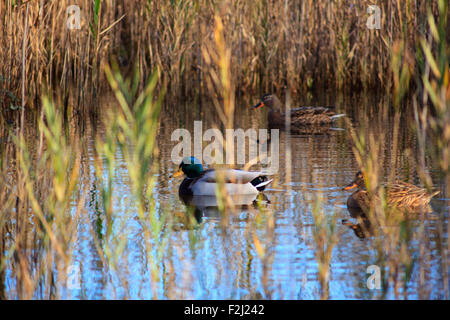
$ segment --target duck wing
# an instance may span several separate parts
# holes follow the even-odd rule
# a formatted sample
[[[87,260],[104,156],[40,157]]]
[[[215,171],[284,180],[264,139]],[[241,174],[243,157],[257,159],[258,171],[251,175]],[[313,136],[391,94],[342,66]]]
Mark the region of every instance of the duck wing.
[[[223,182],[228,183],[245,184],[250,182],[256,178],[265,175],[261,172],[253,172],[241,170],[233,169],[210,169],[203,172],[203,175],[198,179],[203,182],[215,183],[219,177],[222,177],[226,180]]]
[[[334,107],[309,106],[300,107],[291,109],[291,117],[293,124],[299,124],[297,125],[308,124],[328,124],[345,115],[343,114],[337,115],[334,111]]]
[[[335,114],[334,109],[336,108],[333,106],[326,106],[328,107],[320,106],[301,106],[303,107],[292,108],[291,111],[291,116],[298,115],[298,116],[303,115],[310,115],[314,114],[316,115],[321,114],[325,114],[331,116]]]
[[[393,205],[394,204],[400,207],[418,208],[424,206],[428,205],[432,197],[438,193],[429,194],[426,189],[418,187],[414,185],[404,182],[397,182],[399,183],[390,184],[388,187],[388,203]]]

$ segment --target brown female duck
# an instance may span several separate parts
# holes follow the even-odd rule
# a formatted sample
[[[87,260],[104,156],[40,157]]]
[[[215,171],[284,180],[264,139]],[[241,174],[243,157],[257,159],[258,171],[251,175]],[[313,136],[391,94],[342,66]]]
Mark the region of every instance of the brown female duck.
[[[410,213],[428,212],[432,211],[429,203],[432,197],[439,193],[438,191],[429,194],[426,189],[401,181],[386,186],[386,199],[388,207],[394,207]],[[369,212],[370,206],[370,202],[364,179],[364,174],[360,171],[356,173],[354,181],[353,181],[343,189],[348,190],[355,188],[359,188],[347,199],[347,206],[350,212],[354,212],[359,210],[366,214]]]
[[[330,125],[339,118],[346,115],[344,114],[336,114],[332,109],[335,107],[327,107],[305,106],[303,107],[294,108],[290,110],[290,117],[291,121],[290,123],[293,128],[305,126],[317,126]],[[252,108],[256,109],[265,106],[269,108],[268,117],[269,127],[274,128],[281,128],[285,126],[285,119],[286,115],[282,112],[283,106],[275,94],[265,94],[257,104]]]

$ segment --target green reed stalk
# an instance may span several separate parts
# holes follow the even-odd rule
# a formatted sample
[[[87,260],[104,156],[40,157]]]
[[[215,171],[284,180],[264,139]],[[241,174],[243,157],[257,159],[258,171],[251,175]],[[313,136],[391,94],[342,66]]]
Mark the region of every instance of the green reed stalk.
[[[442,192],[444,197],[448,198],[450,180],[450,78],[448,45],[447,41],[449,5],[447,1],[438,0],[438,15],[436,20],[430,10],[427,17],[429,32],[428,38],[422,37],[420,41],[422,52],[418,52],[418,60],[425,63],[421,66],[422,75],[418,86],[423,87],[422,101],[425,106],[420,112],[415,104],[414,108],[417,130],[417,135],[423,149],[429,147],[434,158],[437,162],[446,189]],[[447,256],[450,251],[450,242],[441,241],[439,248],[443,273],[443,285],[446,299],[449,295],[448,279],[450,278],[449,267]],[[444,226],[447,222],[447,234],[450,230],[449,217],[445,223],[445,217],[441,215],[438,233],[444,239]],[[421,179],[430,190],[431,188],[431,179],[424,167],[421,171]],[[424,149],[421,154],[421,164],[424,164]],[[425,144],[429,140],[434,143]]]
[[[151,283],[154,298],[158,298],[157,284],[159,280],[159,263],[164,255],[168,242],[168,229],[166,224],[170,223],[167,215],[164,211],[156,212],[153,196],[153,190],[156,180],[155,174],[158,170],[157,161],[158,151],[155,144],[157,131],[159,124],[159,113],[164,95],[164,88],[156,96],[156,91],[158,83],[158,71],[153,72],[149,82],[142,92],[138,94],[138,74],[134,78],[134,82],[123,79],[116,66],[112,71],[107,65],[105,72],[121,109],[117,117],[115,130],[107,132],[107,140],[102,149],[115,150],[110,147],[116,143],[126,161],[134,201],[145,238],[147,258],[151,267]],[[110,176],[114,162],[110,160],[106,163]],[[108,201],[112,196],[110,186],[103,191],[108,195]],[[109,159],[113,157],[110,153]]]
[[[4,262],[12,265],[13,275],[17,282],[17,298],[33,298],[40,292],[45,292],[43,297],[52,298],[58,298],[66,291],[67,272],[72,263],[73,240],[76,234],[76,222],[84,202],[85,196],[75,197],[79,187],[79,181],[80,159],[76,156],[77,145],[71,146],[66,135],[63,131],[61,115],[57,111],[54,105],[48,98],[44,97],[42,104],[44,120],[39,122],[39,130],[43,138],[40,142],[45,145],[45,149],[37,159],[31,157],[30,147],[23,134],[14,138],[18,164],[16,178],[16,188],[9,190],[9,201],[15,200],[15,222],[16,226],[13,236],[16,241],[8,244],[8,249],[14,253],[14,259]],[[25,253],[31,250],[39,252],[37,260]],[[30,236],[33,232],[37,238],[30,243]],[[33,227],[29,225],[28,219],[34,221]],[[14,223],[13,218],[7,224]],[[86,194],[86,189],[80,192]],[[38,149],[43,150],[42,144]],[[72,210],[75,201],[75,210]]]
[[[313,235],[314,239],[316,260],[318,264],[318,277],[321,289],[321,299],[329,299],[330,295],[329,288],[330,266],[333,250],[338,241],[338,237],[336,227],[336,215],[328,216],[323,212],[322,205],[322,199],[318,197],[312,208],[314,223]]]

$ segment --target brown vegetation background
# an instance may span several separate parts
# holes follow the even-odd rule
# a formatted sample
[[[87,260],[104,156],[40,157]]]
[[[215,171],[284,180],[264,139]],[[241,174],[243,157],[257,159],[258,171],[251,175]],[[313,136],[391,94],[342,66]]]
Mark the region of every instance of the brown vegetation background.
[[[391,88],[393,84],[392,53],[396,43],[401,44],[400,61],[406,63],[412,74],[420,67],[420,56],[416,55],[419,37],[426,37],[428,8],[436,16],[438,1],[351,1],[251,1],[233,0],[223,1],[189,0],[182,1],[68,0],[43,0],[21,1],[8,0],[0,2],[0,60],[0,101],[7,106],[20,105],[22,98],[31,109],[36,99],[49,88],[61,88],[61,95],[95,95],[106,82],[102,66],[114,59],[128,73],[134,68],[140,70],[141,85],[155,67],[159,67],[161,77],[167,84],[172,96],[190,96],[203,92],[207,67],[202,50],[214,36],[215,16],[219,16],[223,23],[226,45],[230,49],[232,81],[238,92],[281,92],[288,87],[294,94],[315,89],[338,89]],[[381,30],[371,30],[365,25],[371,13],[367,10],[370,4],[381,7]],[[78,5],[81,10],[81,29],[67,29],[67,21],[72,14],[66,10],[71,5]]]

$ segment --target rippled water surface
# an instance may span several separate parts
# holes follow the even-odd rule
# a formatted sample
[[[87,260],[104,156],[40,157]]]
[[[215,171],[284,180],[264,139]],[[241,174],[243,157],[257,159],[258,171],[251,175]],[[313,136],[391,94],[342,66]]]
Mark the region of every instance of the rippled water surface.
[[[414,230],[424,231],[420,240],[407,243],[413,261],[411,277],[405,289],[402,285],[397,293],[390,287],[384,297],[381,290],[369,290],[366,284],[368,266],[379,264],[373,237],[360,235],[348,222],[357,224],[347,210],[346,203],[349,192],[341,189],[353,179],[358,167],[352,148],[350,133],[342,118],[331,130],[319,133],[289,134],[280,131],[279,170],[274,176],[274,182],[264,191],[262,199],[223,213],[215,206],[187,207],[178,195],[178,187],[183,178],[172,178],[179,165],[171,161],[171,151],[178,141],[171,141],[171,133],[179,127],[192,131],[194,120],[203,120],[203,130],[215,127],[222,129],[214,107],[205,103],[182,103],[164,106],[157,141],[159,152],[159,167],[153,192],[157,214],[167,213],[172,222],[169,230],[162,228],[157,235],[146,235],[131,196],[127,166],[122,155],[118,152],[113,181],[114,196],[113,203],[115,221],[110,242],[109,263],[99,256],[97,248],[105,234],[105,218],[94,165],[95,154],[94,137],[104,135],[103,116],[90,120],[80,134],[83,181],[87,191],[86,210],[78,219],[78,232],[74,247],[73,263],[75,272],[79,271],[79,286],[65,292],[66,297],[97,299],[111,298],[212,299],[319,299],[320,294],[312,209],[317,199],[321,199],[322,210],[328,218],[335,215],[338,241],[333,250],[330,266],[329,289],[331,299],[416,298],[445,298],[448,279],[444,277],[447,260],[443,254],[447,242],[449,201],[444,196],[446,191],[431,160],[426,157],[426,165],[440,194],[431,201],[433,213],[413,221]],[[391,117],[385,124],[384,154],[380,158],[384,172],[383,181],[394,170],[397,178],[420,185],[416,170],[417,148],[412,115],[404,114],[400,126],[398,152],[393,152]],[[294,105],[311,104],[334,105],[347,114],[351,124],[357,129],[360,125],[358,109],[376,119],[377,111],[384,102],[381,98],[355,97],[330,97],[326,95],[312,99],[294,99]],[[267,128],[266,110],[252,110],[256,96],[237,102],[235,117],[235,128]],[[160,252],[146,242],[165,241],[164,249]],[[15,285],[6,273],[6,291],[12,294]],[[102,99],[101,109],[109,109],[115,102],[110,99]],[[261,168],[257,165],[250,170]]]

